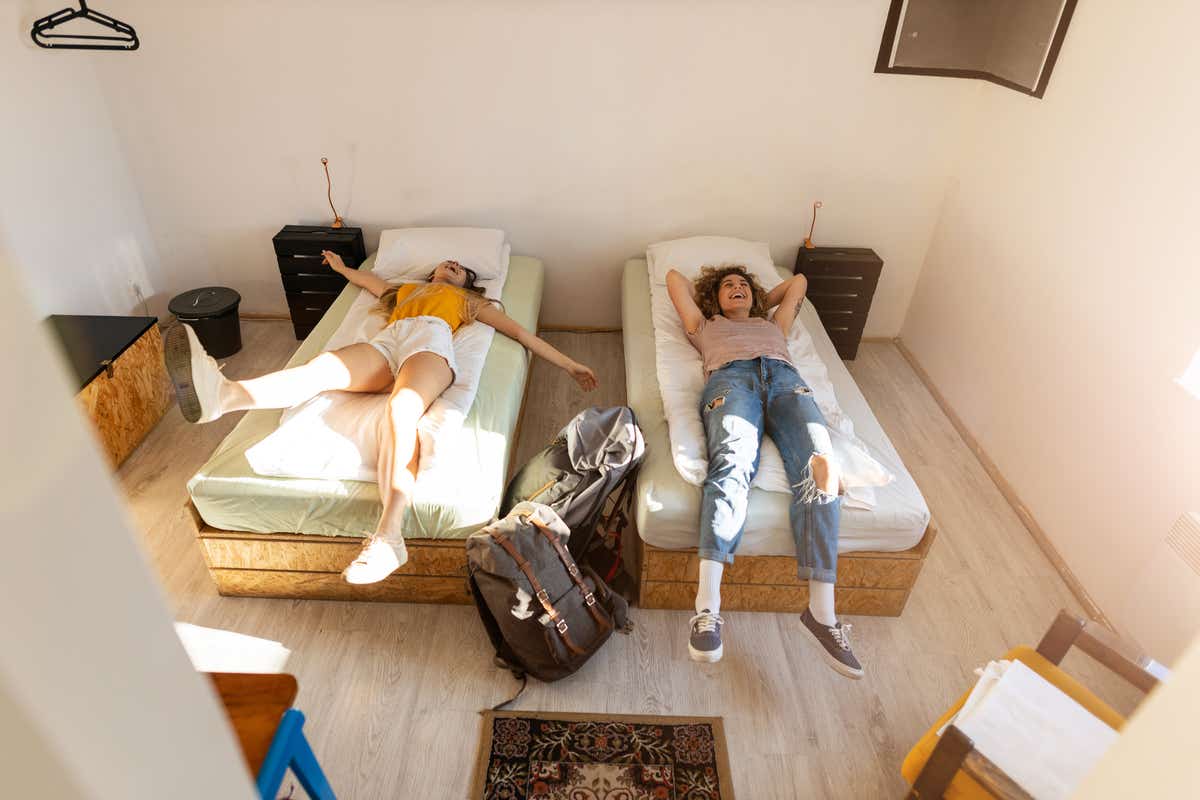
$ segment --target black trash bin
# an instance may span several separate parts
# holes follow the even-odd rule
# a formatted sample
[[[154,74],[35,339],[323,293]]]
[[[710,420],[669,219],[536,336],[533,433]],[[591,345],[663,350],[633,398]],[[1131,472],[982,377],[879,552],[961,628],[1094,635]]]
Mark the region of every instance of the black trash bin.
[[[209,354],[216,358],[228,357],[238,352],[241,348],[240,322],[238,308],[241,300],[239,292],[227,287],[203,287],[177,295],[169,303],[169,311],[177,317],[179,321],[190,325]]]

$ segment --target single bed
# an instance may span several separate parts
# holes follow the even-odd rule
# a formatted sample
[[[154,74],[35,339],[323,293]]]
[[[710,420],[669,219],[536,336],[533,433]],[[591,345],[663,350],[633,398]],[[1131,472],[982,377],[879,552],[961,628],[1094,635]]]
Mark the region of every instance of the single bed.
[[[488,351],[474,402],[462,430],[474,442],[470,457],[461,457],[453,466],[454,481],[420,480],[404,526],[410,559],[402,569],[378,585],[350,586],[339,574],[358,552],[362,536],[374,529],[380,512],[377,484],[355,481],[264,477],[252,471],[245,452],[279,427],[282,411],[249,411],[187,485],[192,500],[188,506],[211,574],[222,595],[419,602],[470,602],[465,588],[466,560],[462,540],[491,521],[499,505],[517,433],[529,371],[529,354],[517,343],[497,333]],[[507,313],[529,331],[537,328],[545,270],[538,259],[512,256],[502,298]],[[287,364],[292,367],[315,357],[341,323],[360,290],[348,285]],[[373,255],[361,268],[373,267]]]
[[[640,603],[643,607],[692,609],[698,574],[697,542],[701,490],[681,477],[672,459],[670,439],[656,369],[649,278],[645,259],[626,262],[622,288],[622,313],[628,399],[646,439],[646,457],[639,472],[635,514],[639,533]],[[893,483],[877,489],[874,509],[844,508],[840,533],[837,602],[843,613],[899,616],[936,532],[924,499],[840,358],[810,303],[803,303],[799,318],[809,331],[833,383],[838,402],[854,424],[856,435],[870,446],[872,455],[897,477]],[[797,577],[788,516],[788,495],[752,488],[746,529],[734,564],[725,572],[722,606],[734,610],[802,611],[807,605],[806,583]]]

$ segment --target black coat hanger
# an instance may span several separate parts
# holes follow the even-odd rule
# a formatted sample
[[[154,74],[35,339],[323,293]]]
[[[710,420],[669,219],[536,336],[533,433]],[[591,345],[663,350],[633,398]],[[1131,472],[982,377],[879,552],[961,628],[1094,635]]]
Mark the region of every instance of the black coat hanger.
[[[80,9],[66,8],[35,21],[31,30],[31,38],[39,47],[58,49],[122,50],[136,50],[139,46],[139,40],[133,27],[112,17],[88,8],[86,0],[79,0]],[[87,20],[119,34],[52,33],[53,29],[66,22],[77,19]]]

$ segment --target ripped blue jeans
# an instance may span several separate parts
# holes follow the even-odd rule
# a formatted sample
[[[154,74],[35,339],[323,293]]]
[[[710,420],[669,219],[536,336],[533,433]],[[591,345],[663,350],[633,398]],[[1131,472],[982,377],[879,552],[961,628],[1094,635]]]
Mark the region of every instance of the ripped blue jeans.
[[[814,481],[810,460],[814,454],[832,456],[831,442],[825,422],[810,389],[791,364],[777,359],[760,358],[731,362],[710,374],[702,395],[701,413],[706,433],[709,464],[702,491],[699,557],[731,564],[744,530],[750,485],[759,467],[759,450],[765,432],[779,449],[791,489],[790,522],[796,548],[799,578],[835,583],[841,497],[824,492]]]

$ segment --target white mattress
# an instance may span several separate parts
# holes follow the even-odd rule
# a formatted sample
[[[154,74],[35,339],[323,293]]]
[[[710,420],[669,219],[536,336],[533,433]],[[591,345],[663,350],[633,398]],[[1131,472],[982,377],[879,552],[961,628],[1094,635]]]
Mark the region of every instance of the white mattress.
[[[666,549],[685,549],[697,546],[701,491],[683,480],[675,468],[655,367],[654,334],[651,318],[650,289],[645,260],[637,259],[626,262],[622,293],[627,393],[647,441],[647,455],[639,474],[636,515],[639,533],[645,542]],[[818,353],[826,366],[840,407],[852,419],[857,437],[866,444],[871,455],[897,477],[891,484],[876,488],[876,504],[873,509],[843,508],[839,541],[839,552],[870,550],[899,551],[913,547],[923,535],[931,515],[923,497],[835,349],[810,302],[804,302],[799,314],[811,334]],[[788,517],[789,495],[752,488],[746,528],[737,553],[744,555],[795,555]]]

